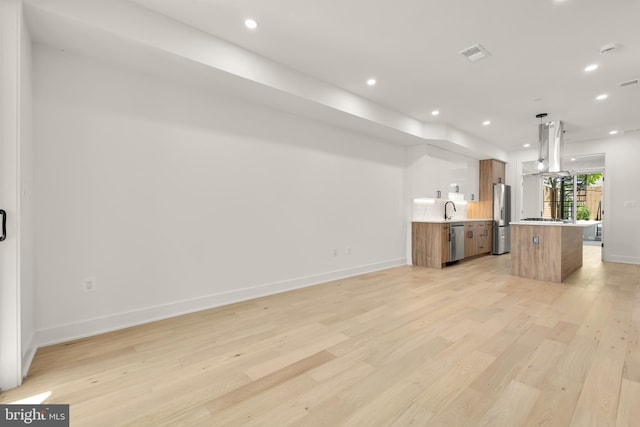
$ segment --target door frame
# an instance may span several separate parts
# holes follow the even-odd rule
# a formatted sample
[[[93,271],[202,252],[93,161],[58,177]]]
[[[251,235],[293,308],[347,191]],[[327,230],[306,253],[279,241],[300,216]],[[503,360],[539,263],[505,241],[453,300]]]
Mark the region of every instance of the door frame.
[[[18,386],[22,381],[20,274],[20,237],[19,233],[20,207],[19,195],[20,169],[19,165],[20,117],[20,75],[22,26],[23,19],[22,2],[18,0],[0,0],[0,53],[1,57],[0,78],[0,209],[7,211],[7,238],[0,243],[0,389],[4,390]]]
[[[602,173],[603,181],[601,197],[602,214],[601,227],[601,243],[600,247],[601,251],[601,260],[605,260],[604,250],[605,236],[605,222],[606,214],[604,207],[605,207],[606,181],[606,167],[596,167],[592,168],[587,168],[576,170],[572,170],[571,174],[573,185],[572,217],[576,219],[577,209],[577,181],[576,177],[579,175]],[[544,200],[541,198],[541,205],[544,209]],[[541,187],[544,187],[544,180],[541,180]]]

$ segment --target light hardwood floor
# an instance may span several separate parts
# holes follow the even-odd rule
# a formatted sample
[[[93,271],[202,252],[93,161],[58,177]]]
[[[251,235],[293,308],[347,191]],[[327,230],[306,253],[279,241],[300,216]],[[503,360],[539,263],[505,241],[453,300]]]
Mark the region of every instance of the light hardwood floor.
[[[71,404],[71,426],[425,426],[632,426],[640,419],[640,266],[599,262],[599,247],[585,247],[584,266],[563,284],[541,282],[510,276],[509,255],[483,257],[440,270],[406,266],[170,319],[39,350],[23,387],[0,394],[0,402],[10,402],[44,392],[52,392],[46,402]]]

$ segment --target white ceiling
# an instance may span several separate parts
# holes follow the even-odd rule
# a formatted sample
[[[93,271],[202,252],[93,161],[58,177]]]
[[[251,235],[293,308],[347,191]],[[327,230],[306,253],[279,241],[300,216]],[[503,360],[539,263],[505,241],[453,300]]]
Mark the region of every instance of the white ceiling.
[[[640,0],[446,0],[268,0],[132,0],[137,4],[225,41],[283,65],[306,77],[349,92],[405,117],[427,125],[442,123],[507,151],[522,149],[524,143],[537,144],[537,113],[546,112],[551,120],[564,120],[567,144],[608,137],[609,130],[629,131],[640,130],[640,85],[621,89],[618,83],[640,77]],[[29,26],[37,41],[60,47],[73,42],[80,51],[83,37],[72,33],[72,27],[35,12],[46,3],[48,8],[59,0],[28,0],[31,18]],[[457,52],[480,42],[491,54],[489,58],[471,64]],[[260,24],[256,31],[248,31],[243,24],[245,17],[254,17]],[[599,54],[601,46],[613,42],[621,43],[622,47],[607,54]],[[600,65],[596,72],[584,73],[584,67],[593,63]],[[364,82],[374,76],[378,83],[372,88]],[[610,95],[605,101],[595,101],[602,92]],[[442,112],[436,119],[430,114],[435,108]],[[483,120],[491,120],[491,126],[482,126]],[[93,50],[107,45],[94,43]]]

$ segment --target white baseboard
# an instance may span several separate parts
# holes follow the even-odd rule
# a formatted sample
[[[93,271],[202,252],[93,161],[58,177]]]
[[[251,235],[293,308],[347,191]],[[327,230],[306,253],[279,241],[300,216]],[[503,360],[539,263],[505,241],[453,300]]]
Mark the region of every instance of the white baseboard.
[[[394,267],[406,265],[406,258],[401,258],[382,262],[340,270],[247,288],[231,291],[155,306],[147,307],[136,310],[114,314],[56,326],[38,330],[34,342],[34,351],[38,347],[69,341],[151,322],[203,310],[266,296],[315,285],[331,281],[382,270]]]
[[[29,343],[22,355],[22,377],[24,378],[26,377],[32,362],[35,356],[38,347],[35,340],[36,338],[36,332],[34,332],[29,339]]]
[[[605,261],[621,263],[632,264],[640,264],[640,258],[638,257],[634,257],[619,255],[610,255],[609,259],[605,259]]]

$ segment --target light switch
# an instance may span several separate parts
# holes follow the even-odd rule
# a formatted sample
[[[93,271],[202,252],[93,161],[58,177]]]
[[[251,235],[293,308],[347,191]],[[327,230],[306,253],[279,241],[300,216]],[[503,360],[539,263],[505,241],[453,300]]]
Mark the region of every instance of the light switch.
[[[533,243],[534,245],[538,245],[539,243],[539,236],[535,235],[537,236],[533,236]]]

